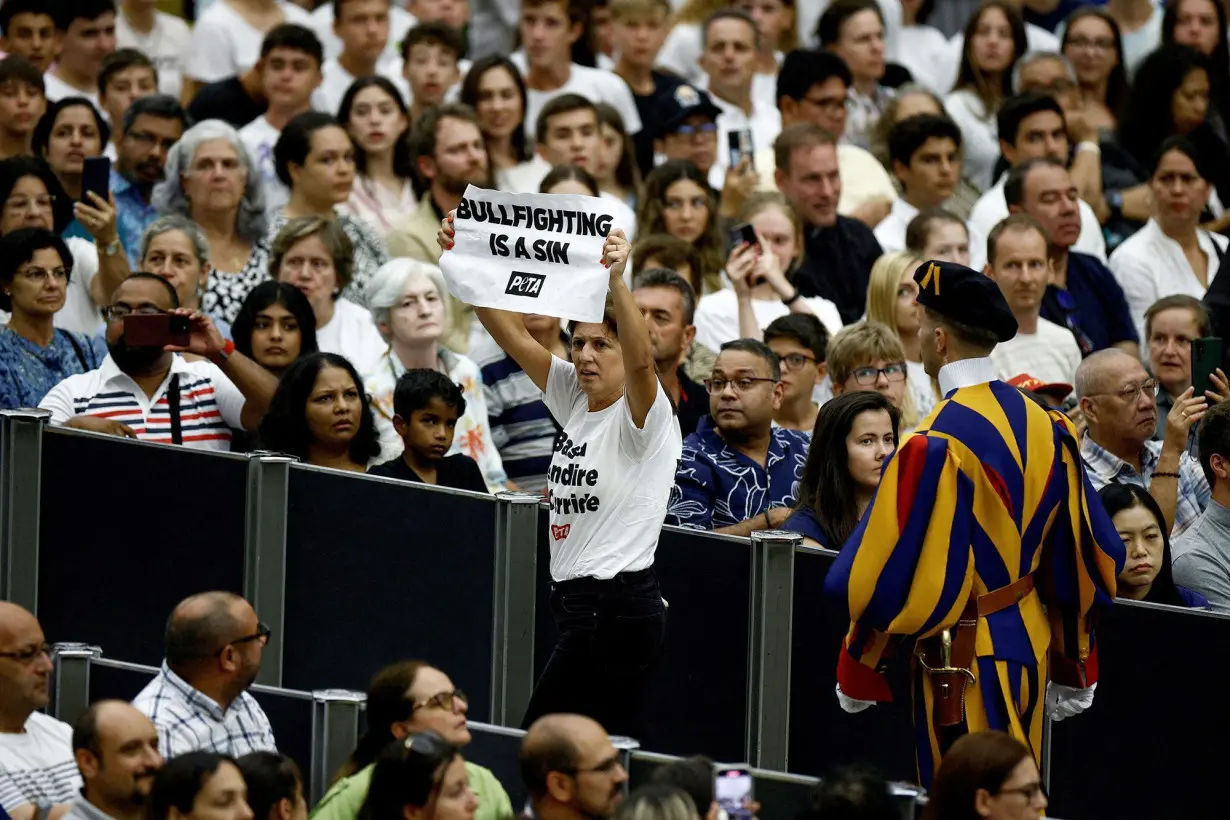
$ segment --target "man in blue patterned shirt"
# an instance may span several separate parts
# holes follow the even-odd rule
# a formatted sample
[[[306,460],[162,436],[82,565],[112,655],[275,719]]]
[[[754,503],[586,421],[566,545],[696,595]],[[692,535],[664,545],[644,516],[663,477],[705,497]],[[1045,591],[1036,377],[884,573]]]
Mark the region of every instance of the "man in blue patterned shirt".
[[[186,115],[178,101],[169,96],[156,94],[139,98],[132,103],[125,113],[121,125],[121,135],[117,143],[117,160],[111,176],[111,185],[120,240],[129,257],[133,270],[139,270],[140,240],[145,230],[158,216],[157,208],[152,204],[152,192],[155,185],[164,179],[166,161],[170,148],[180,139],[186,126]]]
[[[771,529],[780,525],[793,510],[807,454],[809,437],[800,431],[771,426],[774,412],[780,408],[783,394],[779,359],[767,345],[749,338],[723,343],[707,386],[710,398],[710,416],[700,419],[696,432],[685,438],[666,523],[744,537],[758,529]]]

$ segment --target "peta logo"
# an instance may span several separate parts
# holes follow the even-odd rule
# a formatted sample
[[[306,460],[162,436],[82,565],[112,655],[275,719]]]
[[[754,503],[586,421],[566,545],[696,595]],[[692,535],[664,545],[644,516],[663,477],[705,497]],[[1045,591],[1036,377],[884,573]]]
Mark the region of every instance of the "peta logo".
[[[545,275],[526,272],[513,272],[506,288],[506,294],[524,296],[532,298],[536,298],[540,295],[542,286],[545,279]]]
[[[566,539],[570,531],[571,524],[566,524],[561,526],[555,525],[551,525],[552,538],[556,541],[560,541]]]

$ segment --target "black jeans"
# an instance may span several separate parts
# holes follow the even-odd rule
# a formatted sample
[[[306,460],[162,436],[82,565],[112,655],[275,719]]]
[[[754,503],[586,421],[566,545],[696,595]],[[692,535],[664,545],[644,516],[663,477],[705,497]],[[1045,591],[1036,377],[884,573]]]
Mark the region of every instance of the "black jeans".
[[[622,573],[610,580],[583,578],[552,584],[551,607],[560,634],[547,665],[533,692],[523,725],[527,728],[534,720],[546,714],[566,712],[584,714],[600,722],[611,735],[643,736],[644,704],[648,678],[664,641],[666,622],[666,611],[652,567],[642,571]]]

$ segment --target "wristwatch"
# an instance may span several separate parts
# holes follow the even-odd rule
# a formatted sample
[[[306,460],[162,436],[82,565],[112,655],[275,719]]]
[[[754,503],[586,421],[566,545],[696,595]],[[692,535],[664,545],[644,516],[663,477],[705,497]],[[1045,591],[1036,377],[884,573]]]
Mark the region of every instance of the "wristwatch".
[[[108,257],[115,257],[122,249],[121,242],[117,239],[102,247],[103,254]]]

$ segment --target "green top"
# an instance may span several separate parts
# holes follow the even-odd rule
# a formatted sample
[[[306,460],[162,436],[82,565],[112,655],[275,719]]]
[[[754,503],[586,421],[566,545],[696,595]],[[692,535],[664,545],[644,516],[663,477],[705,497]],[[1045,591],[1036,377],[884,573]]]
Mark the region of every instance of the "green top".
[[[368,793],[373,771],[374,763],[348,777],[335,782],[311,813],[310,820],[356,820]],[[470,788],[478,798],[478,806],[474,820],[507,820],[515,816],[509,796],[491,771],[470,761],[465,761]]]

